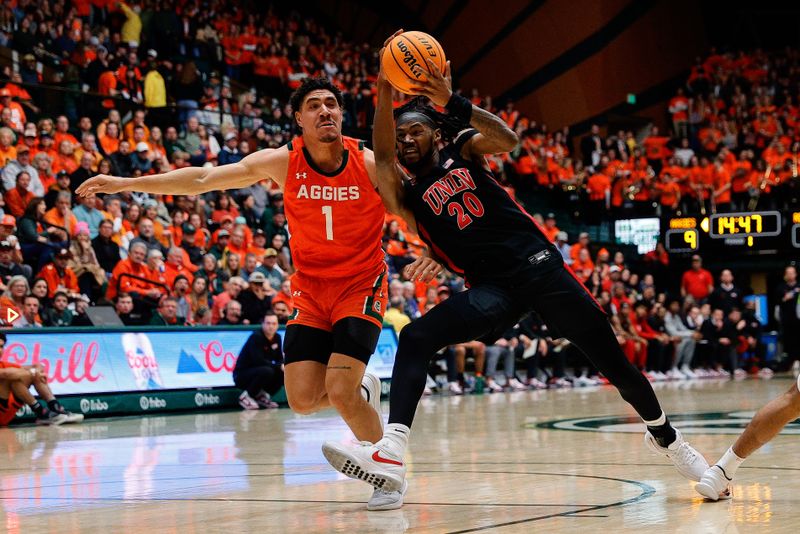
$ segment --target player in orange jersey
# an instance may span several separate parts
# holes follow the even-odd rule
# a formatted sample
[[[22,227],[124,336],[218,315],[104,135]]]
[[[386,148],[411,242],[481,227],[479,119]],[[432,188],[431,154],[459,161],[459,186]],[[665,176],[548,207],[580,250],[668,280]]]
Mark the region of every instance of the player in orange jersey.
[[[325,78],[309,78],[293,94],[291,102],[302,135],[281,148],[257,151],[237,163],[211,168],[188,167],[159,175],[129,178],[100,175],[85,182],[76,192],[80,195],[131,190],[153,194],[194,195],[210,191],[243,188],[268,177],[278,184],[284,194],[285,212],[291,231],[292,252],[297,271],[292,281],[295,311],[287,326],[284,349],[286,357],[285,386],[290,407],[298,413],[309,414],[330,406],[337,410],[359,440],[374,442],[382,438],[382,421],[380,417],[380,380],[364,371],[377,343],[387,299],[386,267],[381,248],[381,237],[385,211],[377,187],[374,155],[357,140],[342,136],[342,93]],[[429,277],[437,274],[440,266],[429,258],[421,258],[411,266],[418,274],[422,268]]]

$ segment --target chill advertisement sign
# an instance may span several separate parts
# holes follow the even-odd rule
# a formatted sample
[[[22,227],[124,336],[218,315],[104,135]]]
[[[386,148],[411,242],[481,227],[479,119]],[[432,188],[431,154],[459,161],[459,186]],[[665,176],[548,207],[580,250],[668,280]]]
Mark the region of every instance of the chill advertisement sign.
[[[151,331],[131,331],[63,333],[56,329],[40,330],[33,333],[16,333],[8,330],[8,339],[1,361],[19,365],[41,364],[45,369],[53,392],[58,395],[233,386],[232,373],[239,353],[252,332],[248,330],[210,330],[190,329]],[[397,344],[394,332],[388,328],[382,331],[377,349],[370,362],[369,369],[381,378],[390,378]]]

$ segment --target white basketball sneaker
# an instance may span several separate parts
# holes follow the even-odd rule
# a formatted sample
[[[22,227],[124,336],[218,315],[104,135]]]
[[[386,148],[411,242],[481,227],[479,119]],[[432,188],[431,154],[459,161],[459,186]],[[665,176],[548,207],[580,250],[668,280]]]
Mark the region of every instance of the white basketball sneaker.
[[[322,445],[322,453],[334,469],[351,478],[362,480],[386,492],[393,492],[400,491],[405,480],[406,467],[401,458],[397,458],[382,448],[368,442],[363,442],[353,445],[347,445],[336,442],[327,441]]]
[[[408,487],[407,481],[404,480],[400,490],[391,492],[376,488],[373,492],[372,496],[368,502],[367,507],[367,511],[380,511],[393,510],[401,508],[403,504],[404,495],[406,494]]]
[[[644,440],[646,445],[654,452],[671,460],[680,473],[685,477],[696,482],[700,481],[702,476],[709,468],[708,464],[705,458],[685,440],[679,430],[675,429],[676,435],[676,440],[667,447],[660,446],[653,435],[647,430]]]
[[[381,381],[377,376],[366,371],[361,381],[362,395],[368,403],[370,403],[377,413],[379,417],[382,429],[384,424],[381,408]]]
[[[730,499],[732,496],[732,489],[730,483],[732,479],[728,478],[723,469],[717,465],[713,465],[703,474],[699,483],[695,485],[696,491],[708,499],[715,501]]]

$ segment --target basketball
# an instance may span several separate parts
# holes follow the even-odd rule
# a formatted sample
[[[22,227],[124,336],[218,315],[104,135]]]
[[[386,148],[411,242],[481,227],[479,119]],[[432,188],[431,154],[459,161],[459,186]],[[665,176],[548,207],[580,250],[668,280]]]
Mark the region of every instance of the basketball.
[[[395,89],[407,94],[417,81],[426,81],[426,73],[430,72],[426,59],[431,58],[443,73],[447,64],[444,52],[437,40],[427,33],[416,31],[409,31],[396,36],[385,49],[382,59],[382,68],[388,80]]]

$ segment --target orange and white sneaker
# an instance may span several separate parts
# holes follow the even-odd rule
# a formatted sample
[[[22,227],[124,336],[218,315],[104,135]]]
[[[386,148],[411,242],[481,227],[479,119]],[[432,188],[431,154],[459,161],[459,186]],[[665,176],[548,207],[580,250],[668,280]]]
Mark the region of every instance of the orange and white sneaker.
[[[718,465],[712,465],[702,476],[700,482],[695,485],[696,491],[706,498],[714,501],[731,499],[732,495],[731,478],[728,478],[724,470]]]
[[[402,490],[406,472],[406,466],[404,462],[376,444],[364,441],[354,445],[348,445],[337,442],[328,441],[323,444],[322,449],[323,454],[334,469],[351,478],[362,480],[386,492],[394,492]]]

